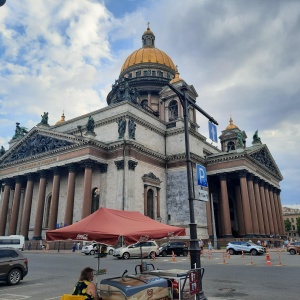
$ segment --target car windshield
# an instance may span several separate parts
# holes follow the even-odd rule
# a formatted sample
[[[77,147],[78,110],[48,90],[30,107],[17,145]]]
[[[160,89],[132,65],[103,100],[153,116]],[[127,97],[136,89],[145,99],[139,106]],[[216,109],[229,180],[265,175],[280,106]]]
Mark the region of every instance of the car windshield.
[[[168,243],[165,243],[161,244],[161,247],[164,247],[170,245]]]

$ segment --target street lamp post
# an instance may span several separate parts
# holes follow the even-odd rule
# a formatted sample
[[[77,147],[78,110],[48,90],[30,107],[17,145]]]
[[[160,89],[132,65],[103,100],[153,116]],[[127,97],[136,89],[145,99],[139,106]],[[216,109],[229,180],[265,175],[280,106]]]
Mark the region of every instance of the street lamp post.
[[[195,222],[194,203],[195,197],[195,193],[193,185],[192,166],[190,155],[189,135],[188,118],[188,105],[191,105],[204,115],[212,122],[217,125],[219,124],[215,120],[188,98],[187,91],[188,90],[186,85],[181,86],[181,92],[171,84],[168,84],[169,88],[176,93],[180,101],[183,108],[184,114],[184,123],[185,141],[186,163],[187,171],[188,193],[189,208],[190,218],[190,245],[191,269],[198,269],[199,287],[199,292],[196,296],[196,300],[206,300],[202,287],[202,275],[201,268],[200,249],[197,237],[197,225]]]

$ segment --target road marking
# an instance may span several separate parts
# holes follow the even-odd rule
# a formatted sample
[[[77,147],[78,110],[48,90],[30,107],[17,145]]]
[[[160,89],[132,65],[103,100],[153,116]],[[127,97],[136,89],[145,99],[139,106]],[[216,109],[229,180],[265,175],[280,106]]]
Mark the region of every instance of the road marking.
[[[14,288],[10,287],[7,287],[7,289],[18,289],[22,288],[22,289],[30,286],[45,285],[42,283],[34,283],[36,284],[23,285],[23,284],[18,286],[12,287]]]
[[[1,300],[22,300],[30,298],[30,296],[19,295],[13,294],[3,294],[5,295],[1,295]],[[4,297],[6,298],[3,298]]]

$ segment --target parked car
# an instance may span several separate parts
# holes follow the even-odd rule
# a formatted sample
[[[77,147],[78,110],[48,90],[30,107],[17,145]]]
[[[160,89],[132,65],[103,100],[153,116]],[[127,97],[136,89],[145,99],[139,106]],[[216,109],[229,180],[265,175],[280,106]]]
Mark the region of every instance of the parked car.
[[[0,248],[0,281],[5,281],[10,285],[15,285],[17,284],[27,275],[28,271],[28,260],[19,250],[9,247],[7,248]]]
[[[250,242],[240,241],[232,241],[227,244],[226,250],[229,251],[230,255],[238,254],[243,252],[246,253],[251,253],[252,255],[256,255],[265,253],[266,252],[266,248],[262,246],[260,246]]]
[[[124,259],[128,259],[131,257],[141,257],[141,251],[143,257],[149,257],[158,256],[159,254],[159,248],[155,241],[148,241],[146,242],[138,243],[130,245],[126,247],[123,247],[115,249],[113,256],[114,256],[120,259],[122,258]]]
[[[300,254],[300,242],[292,242],[288,244],[287,249],[287,250],[291,255]]]
[[[98,243],[91,243],[91,244],[83,246],[81,252],[87,255],[93,255],[98,251],[97,244]],[[110,255],[112,255],[114,251],[114,248],[110,246],[107,246],[107,253]]]
[[[168,242],[167,243],[163,243],[159,248],[159,255],[163,256],[164,257],[168,255],[172,255],[174,252],[174,255],[179,256],[181,255],[186,256],[188,255],[188,248],[185,242]]]

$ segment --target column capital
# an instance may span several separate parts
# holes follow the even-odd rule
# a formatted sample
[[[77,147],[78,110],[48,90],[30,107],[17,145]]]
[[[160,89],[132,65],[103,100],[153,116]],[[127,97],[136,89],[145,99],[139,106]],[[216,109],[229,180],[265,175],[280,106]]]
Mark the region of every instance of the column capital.
[[[18,183],[22,183],[20,184],[24,183],[24,176],[18,176],[14,177],[14,178],[16,185]]]
[[[267,190],[269,187],[269,183],[268,182],[264,182],[264,186]]]
[[[131,160],[129,160],[128,163],[128,168],[129,170],[133,170],[134,172],[136,165],[137,167],[138,162]]]
[[[248,181],[253,181],[255,176],[251,173],[247,173],[247,175],[246,176]]]
[[[7,186],[5,185],[12,186],[13,185],[13,181],[12,178],[4,178],[3,181],[4,185]]]
[[[274,191],[275,187],[271,185],[269,185],[268,189],[270,190],[268,191],[272,191],[270,192]]]
[[[217,176],[218,176],[220,180],[227,180],[228,176],[228,174],[226,173],[218,173]]]
[[[117,170],[123,170],[124,168],[124,160],[120,160],[118,161],[114,161],[117,168]]]
[[[257,183],[258,184],[260,180],[261,179],[257,176],[254,176],[253,179],[254,183]]]
[[[240,170],[235,172],[237,173],[239,178],[246,178],[246,177],[248,173],[248,171],[246,170]]]
[[[144,184],[144,188],[147,188],[149,186],[146,184]]]
[[[265,181],[261,179],[260,179],[258,183],[260,184],[258,185],[263,187],[265,183]]]
[[[84,168],[88,168],[92,169],[95,164],[95,162],[91,159],[87,159],[83,161]]]
[[[100,173],[107,173],[108,165],[109,164],[104,163],[100,163],[99,165]]]
[[[26,173],[27,180],[32,181],[33,181],[35,177],[35,173],[28,173],[27,175]]]
[[[46,178],[48,174],[48,171],[46,170],[40,170],[38,173],[40,178]]]
[[[60,175],[61,173],[61,168],[59,167],[55,167],[51,169],[53,173],[54,177],[56,175]]]
[[[75,163],[70,163],[72,164],[68,164],[67,167],[69,172],[71,172],[76,173],[78,169],[78,165]]]

